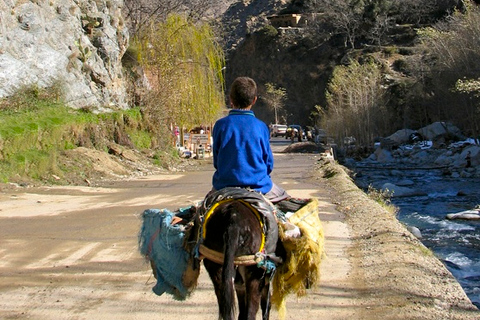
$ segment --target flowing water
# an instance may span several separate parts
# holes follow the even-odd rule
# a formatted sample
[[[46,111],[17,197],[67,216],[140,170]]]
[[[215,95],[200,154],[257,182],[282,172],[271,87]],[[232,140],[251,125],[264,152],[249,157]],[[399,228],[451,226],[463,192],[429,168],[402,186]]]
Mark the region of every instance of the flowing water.
[[[417,227],[422,233],[422,242],[435,253],[459,282],[470,299],[476,306],[480,308],[480,221],[447,220],[445,217],[447,213],[453,213],[472,209],[480,203],[480,186],[479,179],[452,178],[443,176],[441,170],[394,170],[394,174],[390,169],[362,169],[362,174],[355,180],[364,186],[370,184],[377,189],[385,182],[398,183],[402,181],[409,181],[409,188],[421,191],[427,195],[407,197],[392,197],[392,203],[399,208],[398,219],[406,225]]]

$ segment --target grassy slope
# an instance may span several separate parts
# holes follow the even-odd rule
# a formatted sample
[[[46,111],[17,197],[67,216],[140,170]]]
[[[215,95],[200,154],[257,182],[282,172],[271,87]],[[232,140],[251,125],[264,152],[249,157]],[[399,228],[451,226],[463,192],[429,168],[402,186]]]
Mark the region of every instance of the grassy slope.
[[[72,172],[75,172],[79,179],[86,180],[92,178],[96,171],[92,169],[92,161],[85,157],[85,153],[71,152],[79,147],[89,148],[105,153],[117,153],[111,149],[149,150],[155,148],[156,152],[148,151],[149,161],[153,164],[160,166],[175,159],[166,141],[158,141],[158,133],[152,132],[144,126],[140,109],[123,110],[106,114],[96,114],[83,110],[75,110],[67,107],[53,98],[51,94],[44,94],[36,90],[19,93],[9,100],[0,101],[0,182],[16,182],[75,183]]]

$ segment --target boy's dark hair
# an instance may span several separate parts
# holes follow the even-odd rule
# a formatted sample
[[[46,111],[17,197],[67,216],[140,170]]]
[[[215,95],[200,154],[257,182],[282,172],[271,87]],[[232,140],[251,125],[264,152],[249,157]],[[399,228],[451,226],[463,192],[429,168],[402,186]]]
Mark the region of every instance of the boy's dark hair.
[[[230,99],[233,105],[237,108],[243,109],[253,104],[254,100],[257,95],[257,88],[256,84],[254,80],[248,77],[239,77],[234,80],[231,86],[230,91]]]

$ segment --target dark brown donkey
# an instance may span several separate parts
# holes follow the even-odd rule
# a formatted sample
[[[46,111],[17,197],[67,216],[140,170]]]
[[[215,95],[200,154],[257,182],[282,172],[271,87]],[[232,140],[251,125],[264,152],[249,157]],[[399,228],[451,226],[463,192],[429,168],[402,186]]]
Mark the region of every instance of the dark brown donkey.
[[[213,283],[219,307],[219,317],[224,320],[233,320],[236,312],[235,301],[235,293],[238,303],[238,319],[255,319],[260,306],[262,311],[262,319],[269,320],[270,306],[269,300],[271,296],[270,285],[270,280],[272,273],[263,268],[258,267],[255,261],[255,256],[262,248],[265,243],[265,237],[260,216],[249,204],[241,200],[233,200],[222,203],[215,208],[211,215],[206,217],[203,233],[204,239],[200,251],[204,257],[204,264]]]

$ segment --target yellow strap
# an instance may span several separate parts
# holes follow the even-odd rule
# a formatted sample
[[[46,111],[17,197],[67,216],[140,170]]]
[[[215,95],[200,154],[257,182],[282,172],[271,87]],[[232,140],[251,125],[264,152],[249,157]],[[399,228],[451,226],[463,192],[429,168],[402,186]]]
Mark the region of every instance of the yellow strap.
[[[208,220],[209,220],[217,207],[222,204],[228,202],[235,200],[239,201],[246,205],[256,216],[259,222],[262,231],[261,236],[261,244],[259,249],[258,252],[262,252],[264,248],[265,244],[265,235],[263,231],[264,229],[263,220],[260,214],[257,209],[253,207],[250,203],[244,200],[240,199],[225,199],[217,202],[213,204],[207,212],[206,212],[203,225],[203,239],[205,239],[207,232],[206,228]]]
[[[202,244],[199,247],[199,252],[207,259],[219,264],[223,264],[224,260],[224,254],[214,250],[212,250]],[[234,263],[235,265],[239,265],[248,266],[257,264],[256,257],[255,255],[244,255],[246,256],[242,256],[236,257],[234,259]]]

